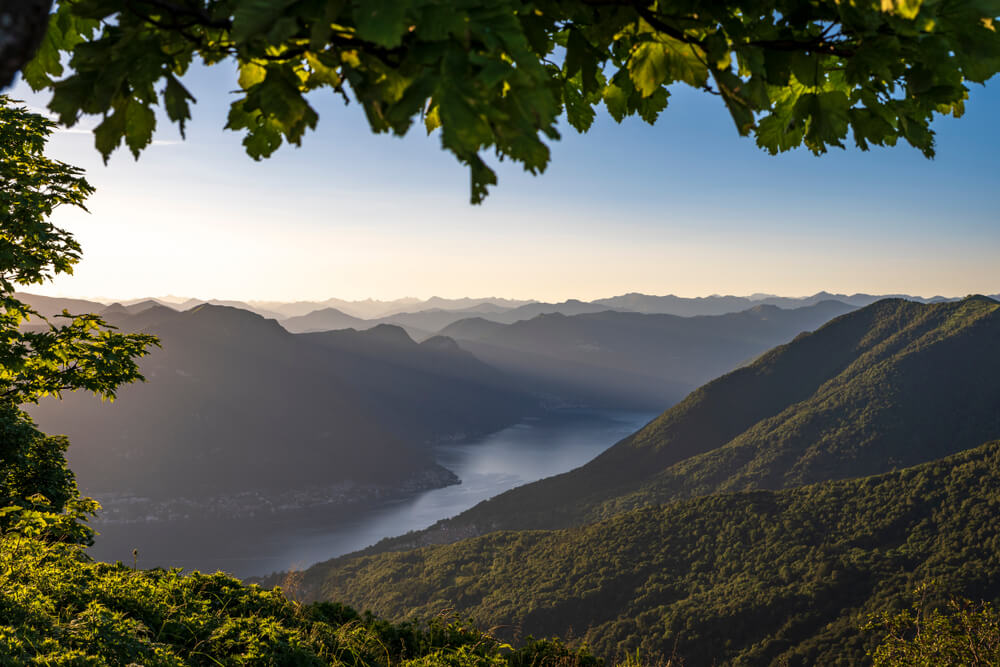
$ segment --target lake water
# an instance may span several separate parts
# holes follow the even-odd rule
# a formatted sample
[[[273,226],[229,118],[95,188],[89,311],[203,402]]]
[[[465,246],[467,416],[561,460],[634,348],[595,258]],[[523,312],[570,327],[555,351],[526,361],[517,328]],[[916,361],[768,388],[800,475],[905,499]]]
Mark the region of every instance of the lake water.
[[[410,498],[360,510],[333,512],[323,508],[313,508],[261,519],[97,525],[101,533],[90,553],[99,560],[132,562],[132,548],[139,549],[139,567],[179,567],[209,571],[222,570],[243,578],[292,569],[303,569],[315,563],[370,546],[384,538],[427,527],[441,519],[450,517],[513,487],[578,467],[648,422],[654,415],[643,413],[561,411],[539,419],[527,421],[472,442],[437,447],[437,461],[460,477],[463,483],[422,493]]]

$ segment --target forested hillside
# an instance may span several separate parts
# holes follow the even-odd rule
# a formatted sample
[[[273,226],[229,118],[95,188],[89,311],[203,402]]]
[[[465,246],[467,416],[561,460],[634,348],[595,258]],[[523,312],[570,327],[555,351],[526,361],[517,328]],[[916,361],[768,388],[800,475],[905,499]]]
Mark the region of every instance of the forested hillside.
[[[558,641],[526,642],[516,649],[455,618],[438,616],[425,622],[391,623],[368,614],[362,615],[340,604],[299,605],[278,592],[249,587],[223,573],[182,575],[178,569],[140,570],[123,564],[93,563],[77,545],[55,544],[20,534],[0,535],[0,665],[125,666],[167,667],[265,665],[307,667],[369,667],[450,665],[454,667],[524,667],[553,663],[569,667],[599,667],[599,663],[585,650],[570,650]]]
[[[979,599],[998,599],[1000,590],[1000,441],[941,460],[871,478],[829,482],[787,490],[720,494],[627,512],[595,524],[559,531],[500,532],[450,545],[333,561],[305,572],[304,584],[310,597],[339,600],[395,618],[432,614],[451,607],[487,626],[500,626],[505,636],[524,632],[578,636],[606,658],[637,651],[643,656],[678,655],[692,665],[724,664],[861,665],[881,635],[860,631],[869,614],[906,608],[916,583],[933,579],[945,590]]]
[[[614,446],[587,465],[564,474],[514,489],[421,533],[382,543],[381,550],[444,542],[500,529],[557,528],[606,517],[622,510],[712,492],[785,487],[824,480],[871,475],[943,457],[1000,436],[1000,357],[992,353],[1000,344],[1000,303],[983,296],[950,303],[924,304],[887,299],[834,320],[822,328],[768,352],[750,364],[701,387],[643,429]]]

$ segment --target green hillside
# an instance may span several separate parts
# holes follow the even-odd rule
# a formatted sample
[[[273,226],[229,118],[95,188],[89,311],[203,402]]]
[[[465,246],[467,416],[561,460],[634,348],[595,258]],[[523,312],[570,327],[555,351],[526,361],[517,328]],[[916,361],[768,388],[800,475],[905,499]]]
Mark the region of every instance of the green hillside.
[[[959,302],[924,304],[889,298],[835,319],[820,329],[774,349],[752,363],[703,386],[642,429],[581,468],[509,491],[420,533],[382,542],[375,550],[399,549],[450,541],[502,529],[562,528],[607,517],[626,509],[721,491],[777,489],[830,479],[867,476],[934,460],[1000,437],[1000,354],[1000,303],[985,297],[970,297]]]
[[[455,667],[525,667],[557,664],[563,667],[600,667],[587,651],[570,650],[558,641],[527,641],[517,648],[504,645],[489,635],[451,617],[438,617],[427,622],[390,623],[369,614],[361,615],[340,604],[323,603],[304,606],[289,600],[280,592],[246,586],[222,573],[182,575],[178,570],[144,570],[90,561],[76,545],[46,543],[20,534],[0,535],[0,666],[38,665],[68,667],[138,666],[151,667],[233,667],[251,665],[282,667],[412,667],[437,665]]]
[[[1000,449],[998,441],[937,461],[875,477],[829,482],[785,490],[710,495],[664,506],[640,508],[592,525],[556,531],[500,532],[454,544],[336,561],[307,572],[304,582],[314,596],[340,600],[394,618],[424,616],[452,607],[486,626],[501,626],[506,634],[575,635],[590,644],[598,655],[614,657],[637,650],[644,656],[679,654],[691,665],[723,664],[860,665],[881,638],[878,632],[859,630],[868,614],[910,606],[909,594],[919,582],[935,578],[943,590],[977,599],[1000,597]]]

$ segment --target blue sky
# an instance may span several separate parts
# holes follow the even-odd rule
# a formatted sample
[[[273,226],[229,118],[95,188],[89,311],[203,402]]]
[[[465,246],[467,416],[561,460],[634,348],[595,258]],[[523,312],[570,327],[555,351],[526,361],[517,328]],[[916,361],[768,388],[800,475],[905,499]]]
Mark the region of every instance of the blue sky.
[[[186,81],[198,100],[186,142],[163,123],[155,144],[136,162],[122,149],[104,167],[83,125],[52,137],[51,154],[85,168],[98,193],[90,200],[91,215],[62,210],[55,218],[83,241],[85,256],[74,276],[61,278],[44,290],[49,294],[125,298],[172,293],[206,298],[281,299],[497,296],[553,300],[597,298],[632,291],[689,295],[764,292],[799,295],[821,291],[963,295],[1000,292],[1000,221],[994,203],[1000,165],[1000,84],[974,88],[964,118],[937,120],[938,157],[930,161],[908,146],[862,152],[852,148],[817,158],[802,150],[772,158],[737,133],[718,99],[680,86],[655,127],[633,119],[619,125],[602,112],[588,135],[565,129],[547,173],[535,178],[506,163],[499,166],[500,184],[482,207],[468,205],[468,174],[418,126],[405,139],[370,134],[360,108],[327,94],[315,98],[321,125],[298,147],[284,147],[269,160],[254,162],[243,153],[239,135],[223,130],[234,75],[224,65],[193,72]],[[18,84],[10,94],[40,108],[47,100]]]

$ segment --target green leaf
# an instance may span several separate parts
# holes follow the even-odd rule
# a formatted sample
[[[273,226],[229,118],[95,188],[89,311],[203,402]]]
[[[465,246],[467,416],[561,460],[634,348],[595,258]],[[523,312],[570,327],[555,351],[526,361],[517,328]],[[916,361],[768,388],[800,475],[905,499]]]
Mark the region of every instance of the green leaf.
[[[621,123],[628,114],[628,103],[629,93],[624,90],[613,82],[607,85],[603,93],[603,100],[609,113],[616,122]]]
[[[191,117],[188,101],[194,102],[195,99],[176,77],[168,74],[166,87],[163,92],[164,103],[168,118],[174,122],[178,123],[181,136],[185,137],[185,124]]]
[[[660,88],[651,95],[634,101],[637,113],[646,122],[651,125],[655,123],[661,113],[668,105],[669,92],[664,88]]]
[[[239,86],[244,90],[248,90],[252,87],[260,83],[266,78],[267,70],[263,64],[255,61],[245,61],[238,64],[239,73],[238,82]]]
[[[442,140],[445,146],[452,149],[459,154],[477,152],[482,146],[491,144],[494,136],[485,118],[469,102],[459,89],[449,84],[444,84],[434,94],[442,129]]]
[[[38,91],[52,83],[51,75],[58,76],[62,74],[63,70],[60,60],[60,53],[56,37],[58,30],[53,15],[50,26],[33,59],[23,68],[22,73],[24,79],[33,90]]]
[[[576,88],[572,82],[568,82],[564,89],[564,102],[569,123],[579,132],[584,133],[591,127],[596,115],[592,106],[584,97],[580,90]]]
[[[470,200],[472,204],[478,204],[483,202],[488,193],[488,186],[497,184],[497,178],[495,172],[482,161],[478,154],[474,154],[469,160],[471,185],[471,193]]]
[[[431,134],[436,129],[440,127],[441,123],[437,106],[433,105],[430,109],[424,116],[424,122],[427,134]]]
[[[393,48],[401,44],[403,35],[408,31],[405,20],[410,4],[410,0],[362,0],[354,3],[354,15],[358,33],[361,38],[387,48]]]
[[[120,109],[116,109],[113,113],[106,117],[94,130],[95,140],[95,146],[101,154],[106,164],[111,154],[120,143],[122,138],[125,134],[126,128],[126,113]]]
[[[715,71],[715,79],[717,85],[740,135],[746,136],[754,125],[755,119],[750,104],[743,96],[744,81],[737,76],[730,70]]]
[[[644,96],[649,96],[667,81],[669,74],[668,66],[667,50],[662,43],[646,42],[639,45],[633,53],[629,61],[628,66],[631,78],[637,90]]]
[[[807,86],[812,87],[818,86],[823,78],[823,70],[820,57],[813,53],[792,53],[790,59],[790,67],[791,73],[795,76],[798,81]]]
[[[628,64],[629,72],[637,90],[646,98],[661,86],[678,80],[695,87],[702,87],[707,83],[708,71],[703,55],[698,52],[697,48],[661,34],[655,41],[642,42],[634,50]]]
[[[922,0],[881,0],[881,7],[883,12],[891,12],[905,19],[911,20],[916,18],[919,13],[923,3]]]
[[[824,153],[827,145],[842,147],[842,139],[846,137],[849,119],[848,110],[850,105],[847,97],[842,91],[830,91],[818,94],[810,93],[803,94],[796,103],[793,112],[796,117],[805,120],[807,129],[804,138],[805,144],[815,153]]]
[[[125,133],[125,142],[137,160],[142,149],[149,145],[152,141],[153,132],[156,124],[154,112],[149,106],[131,98],[126,106]]]
[[[237,42],[245,42],[250,39],[271,30],[285,11],[285,9],[296,0],[239,0],[233,12],[233,26],[231,34],[232,39]]]
[[[799,125],[793,125],[785,118],[775,113],[760,120],[757,124],[757,144],[772,155],[790,150],[800,145],[804,134],[804,128]]]
[[[569,31],[563,68],[564,74],[566,78],[571,78],[583,69],[584,60],[588,58],[590,45],[578,30],[571,28]]]
[[[299,22],[296,17],[288,16],[281,16],[275,21],[273,25],[267,33],[267,38],[270,43],[282,43],[296,35],[299,31]]]
[[[336,88],[342,84],[342,79],[338,72],[339,63],[335,63],[328,59],[322,54],[306,53],[306,61],[310,70],[308,81],[309,87],[318,87],[323,85],[327,85]]]

